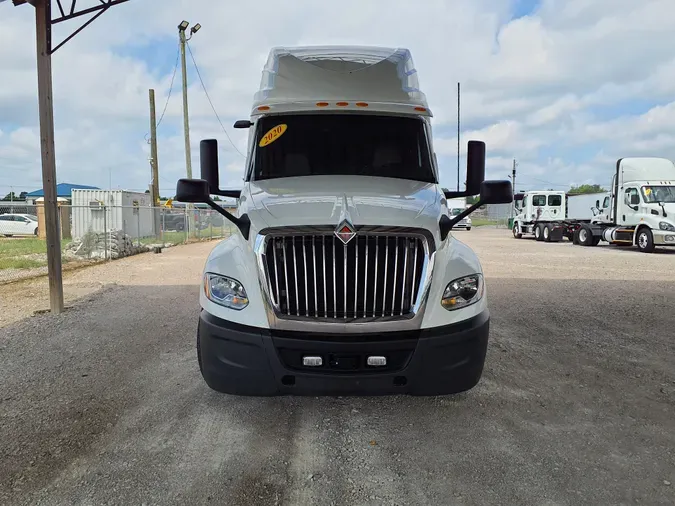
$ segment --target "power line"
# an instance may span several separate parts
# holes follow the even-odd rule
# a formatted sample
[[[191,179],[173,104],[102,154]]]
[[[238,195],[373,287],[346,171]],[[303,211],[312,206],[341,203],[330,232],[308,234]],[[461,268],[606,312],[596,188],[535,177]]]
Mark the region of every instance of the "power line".
[[[180,51],[181,50],[177,49],[176,61],[171,79],[170,86],[166,102],[160,117],[157,123],[155,128],[159,128],[160,125],[166,113],[171,96],[174,82],[177,71],[179,60]],[[145,139],[148,144],[151,142],[148,138],[150,134],[146,132]]]
[[[171,80],[170,87],[166,102],[161,115],[157,123],[156,128],[159,127],[163,119],[167,109],[171,95],[175,78],[177,71],[179,60],[179,49],[177,49],[176,60]]]
[[[211,100],[200,72],[195,60],[194,56],[191,50],[189,43],[186,43],[187,47],[196,70],[198,76],[208,101],[220,125],[228,140],[236,152],[240,154],[242,157],[246,158],[244,154],[240,152],[230,137],[221,120]]]

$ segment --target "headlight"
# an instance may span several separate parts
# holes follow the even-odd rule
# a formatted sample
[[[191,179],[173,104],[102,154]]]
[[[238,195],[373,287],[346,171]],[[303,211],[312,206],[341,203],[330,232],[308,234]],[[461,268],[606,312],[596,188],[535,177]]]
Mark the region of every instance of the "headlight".
[[[675,226],[669,223],[665,222],[661,222],[659,223],[659,227],[661,230],[668,231],[675,231]]]
[[[206,273],[204,280],[204,287],[207,298],[215,303],[234,310],[240,310],[244,308],[248,305],[249,301],[243,285],[235,279],[211,273]]]
[[[449,283],[445,289],[442,297],[441,304],[446,310],[454,310],[466,307],[479,301],[483,295],[483,282],[482,275],[478,274],[474,274],[465,277],[459,278]]]

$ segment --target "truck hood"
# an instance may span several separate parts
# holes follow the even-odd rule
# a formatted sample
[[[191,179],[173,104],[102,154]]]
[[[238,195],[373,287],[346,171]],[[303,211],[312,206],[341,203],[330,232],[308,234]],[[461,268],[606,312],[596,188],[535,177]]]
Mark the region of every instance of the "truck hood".
[[[441,200],[445,198],[438,190],[435,184],[401,179],[361,176],[307,176],[251,182],[242,202],[240,200],[240,212],[246,212],[256,228],[311,225],[337,225],[346,216],[353,225],[411,226],[437,231],[441,210]]]

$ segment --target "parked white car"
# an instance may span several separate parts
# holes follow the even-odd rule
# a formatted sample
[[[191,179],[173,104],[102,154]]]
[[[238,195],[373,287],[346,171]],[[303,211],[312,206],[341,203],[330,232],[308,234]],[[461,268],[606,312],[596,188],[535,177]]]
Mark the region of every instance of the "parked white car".
[[[38,219],[36,215],[22,214],[2,214],[0,217],[0,234],[9,237],[15,235],[38,235]]]
[[[453,227],[456,229],[464,229],[470,232],[472,225],[472,221],[470,217],[466,216]],[[453,218],[458,215],[465,211],[465,208],[451,208],[449,211],[449,217]]]

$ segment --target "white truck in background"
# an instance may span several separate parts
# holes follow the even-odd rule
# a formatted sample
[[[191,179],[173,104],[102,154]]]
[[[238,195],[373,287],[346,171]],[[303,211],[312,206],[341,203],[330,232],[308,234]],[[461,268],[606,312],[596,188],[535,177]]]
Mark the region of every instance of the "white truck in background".
[[[583,196],[564,198],[564,192],[528,192],[515,197],[516,202],[520,202],[518,215],[514,218],[513,236],[520,239],[523,234],[532,233],[537,239],[549,242],[561,240],[564,236],[582,246],[594,246],[603,241],[616,245],[635,246],[642,252],[653,252],[656,246],[675,246],[675,163],[664,158],[644,157],[618,159],[609,194],[595,194],[588,200]],[[591,215],[585,214],[584,209],[589,203]]]
[[[408,393],[418,395],[450,394],[472,388],[481,378],[489,336],[489,315],[485,283],[479,259],[471,249],[453,236],[452,229],[481,205],[513,202],[510,181],[484,181],[485,144],[476,140],[468,143],[466,192],[442,191],[433,147],[429,107],[421,90],[409,50],[330,46],[272,49],[248,119],[236,121],[235,127],[250,130],[243,189],[223,190],[219,188],[217,141],[203,140],[200,149],[202,179],[180,179],[176,199],[185,202],[205,202],[239,229],[213,249],[204,268],[197,339],[198,362],[204,381],[216,391],[243,395]],[[481,194],[478,202],[452,218],[448,214],[448,200]],[[209,195],[239,198],[236,216],[219,207]]]
[[[597,192],[599,193],[577,194],[568,194],[566,200],[566,219],[591,222],[596,217],[601,215],[608,216],[609,214],[610,200],[611,192]]]

